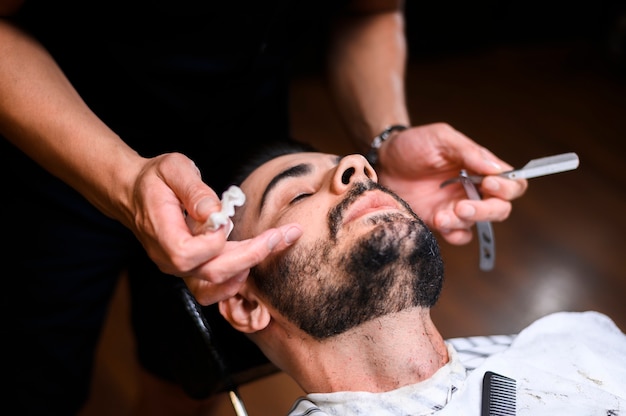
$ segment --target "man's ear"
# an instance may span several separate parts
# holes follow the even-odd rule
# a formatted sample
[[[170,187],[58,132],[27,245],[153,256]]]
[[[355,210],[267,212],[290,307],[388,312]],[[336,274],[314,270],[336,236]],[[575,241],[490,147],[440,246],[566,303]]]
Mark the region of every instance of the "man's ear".
[[[253,292],[248,285],[244,285],[244,287],[236,294],[231,297],[219,302],[218,305],[221,315],[237,330],[246,333],[251,333],[259,331],[270,325],[271,315],[268,309],[262,301]]]

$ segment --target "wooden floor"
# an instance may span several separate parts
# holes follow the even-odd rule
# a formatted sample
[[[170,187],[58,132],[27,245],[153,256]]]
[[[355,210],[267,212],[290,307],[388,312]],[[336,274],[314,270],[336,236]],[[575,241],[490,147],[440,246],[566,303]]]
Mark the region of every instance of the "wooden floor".
[[[577,152],[581,166],[575,171],[531,180],[527,195],[515,202],[511,216],[506,222],[494,224],[496,247],[496,268],[490,272],[481,272],[478,267],[478,249],[476,241],[460,248],[442,244],[447,276],[441,301],[433,310],[434,318],[444,337],[516,333],[535,319],[552,312],[594,310],[606,313],[625,331],[626,323],[626,76],[585,42],[490,47],[465,53],[446,54],[413,61],[409,69],[408,97],[413,125],[445,121],[487,147],[518,168],[531,159],[566,152]],[[125,415],[136,396],[135,363],[132,357],[132,342],[127,320],[127,294],[122,281],[100,351],[92,398],[82,416]],[[344,153],[352,150],[339,144],[344,133],[336,118],[325,91],[317,78],[303,76],[295,82],[293,114],[297,136],[314,142],[324,150]],[[241,392],[250,416],[283,415],[300,391],[286,376],[279,374],[243,387]],[[235,415],[225,400],[216,415]]]

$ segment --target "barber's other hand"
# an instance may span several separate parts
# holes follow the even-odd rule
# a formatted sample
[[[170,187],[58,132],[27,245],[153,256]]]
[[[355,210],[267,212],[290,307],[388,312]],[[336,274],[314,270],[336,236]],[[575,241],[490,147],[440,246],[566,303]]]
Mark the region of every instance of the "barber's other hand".
[[[198,223],[206,222],[211,213],[221,211],[220,197],[202,181],[200,174],[193,161],[180,153],[170,153],[148,159],[135,180],[131,194],[126,223],[140,241],[150,257],[164,273],[182,277],[199,303],[206,305],[228,297],[235,293],[247,276],[250,268],[260,262],[271,253],[284,249],[300,237],[302,230],[294,224],[268,230],[250,241],[226,242],[228,226],[194,235],[187,224],[184,211]]]
[[[383,144],[379,150],[379,159],[376,167],[380,183],[390,188],[406,200],[420,217],[449,243],[460,245],[470,242],[473,234],[472,227],[476,221],[502,221],[508,218],[512,207],[510,201],[523,195],[528,185],[526,180],[511,180],[495,176],[486,177],[478,188],[482,195],[482,201],[469,200],[461,184],[452,184],[440,189],[440,184],[445,180],[458,176],[461,169],[466,169],[469,173],[493,175],[513,168],[486,149],[445,123],[436,123],[411,128],[398,133]]]

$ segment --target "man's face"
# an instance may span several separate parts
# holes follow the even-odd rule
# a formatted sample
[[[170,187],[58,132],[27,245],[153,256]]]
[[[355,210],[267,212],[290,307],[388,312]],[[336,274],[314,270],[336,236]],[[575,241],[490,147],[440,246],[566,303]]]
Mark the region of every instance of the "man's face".
[[[430,307],[437,301],[442,285],[443,267],[437,243],[433,235],[404,201],[378,184],[376,174],[361,155],[353,155],[342,158],[322,153],[297,153],[276,158],[256,169],[240,186],[247,196],[246,204],[235,214],[232,238],[238,240],[251,237],[269,228],[292,222],[300,223],[305,233],[287,252],[270,258],[251,271],[250,278],[267,301],[284,316],[315,338],[322,339],[342,333],[374,318],[415,306]]]

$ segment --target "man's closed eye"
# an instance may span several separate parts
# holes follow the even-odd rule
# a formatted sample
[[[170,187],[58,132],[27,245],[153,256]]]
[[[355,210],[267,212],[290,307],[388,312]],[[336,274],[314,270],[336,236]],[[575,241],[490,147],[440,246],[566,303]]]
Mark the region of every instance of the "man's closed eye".
[[[303,194],[299,194],[293,198],[290,202],[290,205],[294,204],[302,200],[303,199],[312,195],[311,193],[301,193]]]

